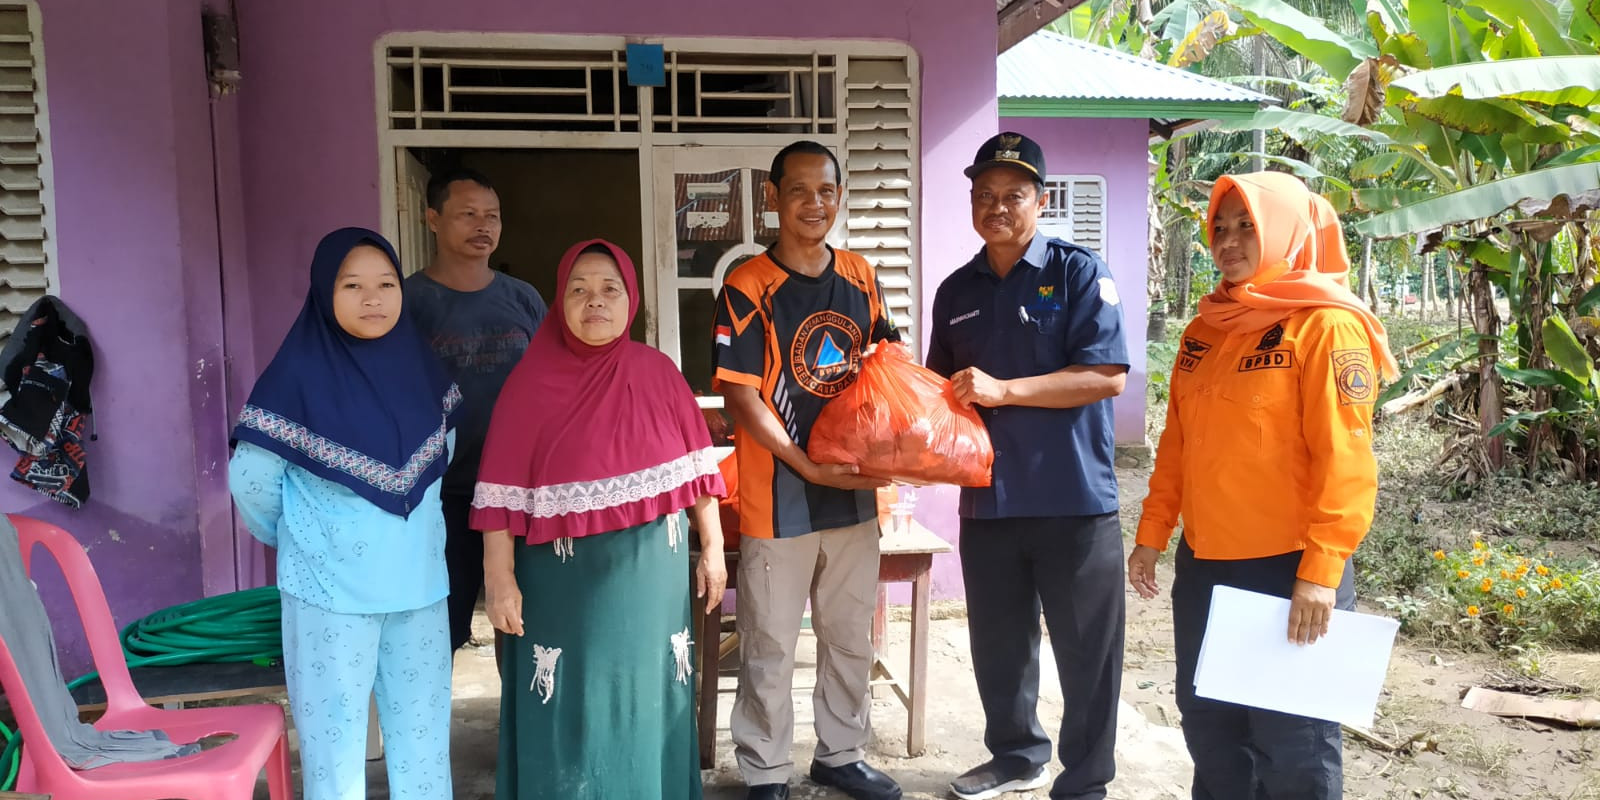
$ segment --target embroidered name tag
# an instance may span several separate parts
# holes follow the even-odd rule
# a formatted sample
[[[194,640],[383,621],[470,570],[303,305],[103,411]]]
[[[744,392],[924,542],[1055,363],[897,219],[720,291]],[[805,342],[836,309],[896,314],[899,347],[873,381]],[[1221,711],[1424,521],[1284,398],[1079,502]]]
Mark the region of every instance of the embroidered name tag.
[[[1293,365],[1293,353],[1287,350],[1273,350],[1249,355],[1242,358],[1238,369],[1239,373],[1269,369],[1290,369]]]
[[[981,309],[977,309],[967,313],[959,315],[950,319],[948,325],[953,326],[971,319],[978,317],[981,313]]]

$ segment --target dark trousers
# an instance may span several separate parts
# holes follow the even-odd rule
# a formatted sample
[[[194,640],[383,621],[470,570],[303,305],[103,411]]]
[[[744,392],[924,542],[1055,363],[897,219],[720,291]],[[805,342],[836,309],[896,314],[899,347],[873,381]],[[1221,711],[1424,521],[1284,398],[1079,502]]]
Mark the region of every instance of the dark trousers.
[[[1198,559],[1185,541],[1178,548],[1173,589],[1174,629],[1177,670],[1176,698],[1187,746],[1194,762],[1193,800],[1331,800],[1342,797],[1342,738],[1339,724],[1197,697],[1194,691],[1195,669],[1206,629],[1213,587],[1221,585],[1287,598],[1291,595],[1301,557],[1299,552],[1257,559],[1227,560]],[[1354,609],[1353,567],[1348,563],[1337,592],[1336,608]],[[1279,635],[1287,636],[1287,618]]]
[[[1040,615],[1047,625],[1064,698],[1058,753],[1064,768],[1051,789],[1050,798],[1103,798],[1115,772],[1114,750],[1123,658],[1125,604],[1123,543],[1116,513],[1097,516],[961,520],[960,546],[974,671],[985,716],[985,744],[999,763],[1017,771],[1036,769],[1050,762],[1052,745],[1038,718]]]
[[[445,557],[449,579],[448,615],[452,653],[470,640],[472,617],[484,583],[483,566],[484,549],[482,533],[468,528],[471,497],[466,495],[443,494],[442,500],[447,536],[445,547]]]

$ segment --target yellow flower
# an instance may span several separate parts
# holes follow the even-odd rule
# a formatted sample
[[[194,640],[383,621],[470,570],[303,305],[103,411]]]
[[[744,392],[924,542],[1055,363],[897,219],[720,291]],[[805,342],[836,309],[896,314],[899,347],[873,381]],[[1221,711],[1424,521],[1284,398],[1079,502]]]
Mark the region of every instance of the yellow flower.
[[[1470,577],[1470,573],[1465,569],[1461,569],[1457,571],[1458,578],[1462,579],[1466,579]]]
[[[1560,578],[1553,578],[1550,583],[1551,589],[1562,589],[1564,585]]]
[[[1443,560],[1447,557],[1443,550],[1435,550],[1433,556],[1437,560]]]
[[[1546,566],[1542,565],[1538,565],[1535,570],[1538,575],[1543,576],[1547,576],[1550,571]]]
[[[1480,590],[1484,593],[1488,593],[1492,590],[1493,584],[1493,580],[1485,577],[1480,585]]]
[[[1507,570],[1502,569],[1500,572],[1501,578],[1505,580],[1510,580],[1512,577],[1511,573]]]
[[[1528,593],[1526,588],[1518,587],[1515,592],[1518,598],[1526,598]]]
[[[1529,568],[1525,565],[1518,567],[1515,574],[1518,579],[1522,578],[1529,572]]]
[[[1475,540],[1472,545],[1474,550],[1485,550],[1487,545],[1481,540]]]
[[[1508,616],[1514,616],[1515,612],[1515,608],[1512,604],[1508,603],[1503,605],[1501,610],[1503,615]]]
[[[1482,555],[1477,555],[1472,558],[1473,565],[1478,566],[1484,566],[1486,559],[1486,557]]]
[[[1467,615],[1470,617],[1477,617],[1480,612],[1479,607],[1475,605],[1469,605],[1466,610]]]

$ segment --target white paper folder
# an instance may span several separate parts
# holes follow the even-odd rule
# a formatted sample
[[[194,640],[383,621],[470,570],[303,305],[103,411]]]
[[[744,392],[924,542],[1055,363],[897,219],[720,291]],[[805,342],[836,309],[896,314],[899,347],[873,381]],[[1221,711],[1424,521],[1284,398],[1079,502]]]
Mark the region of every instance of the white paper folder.
[[[1395,619],[1334,609],[1327,635],[1310,645],[1293,644],[1287,638],[1289,599],[1218,585],[1214,591],[1195,678],[1195,692],[1201,697],[1347,724],[1359,728],[1371,727],[1398,627]]]

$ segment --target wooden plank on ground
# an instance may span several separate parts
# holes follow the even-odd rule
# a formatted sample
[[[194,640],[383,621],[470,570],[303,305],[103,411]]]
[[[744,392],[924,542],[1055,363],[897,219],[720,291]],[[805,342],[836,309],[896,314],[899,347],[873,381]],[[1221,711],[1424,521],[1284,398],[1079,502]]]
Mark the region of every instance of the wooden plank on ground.
[[[1461,703],[1464,708],[1502,717],[1517,717],[1552,721],[1582,728],[1600,728],[1600,701],[1583,699],[1555,699],[1543,697],[1535,697],[1498,691],[1475,686],[1468,690]]]

